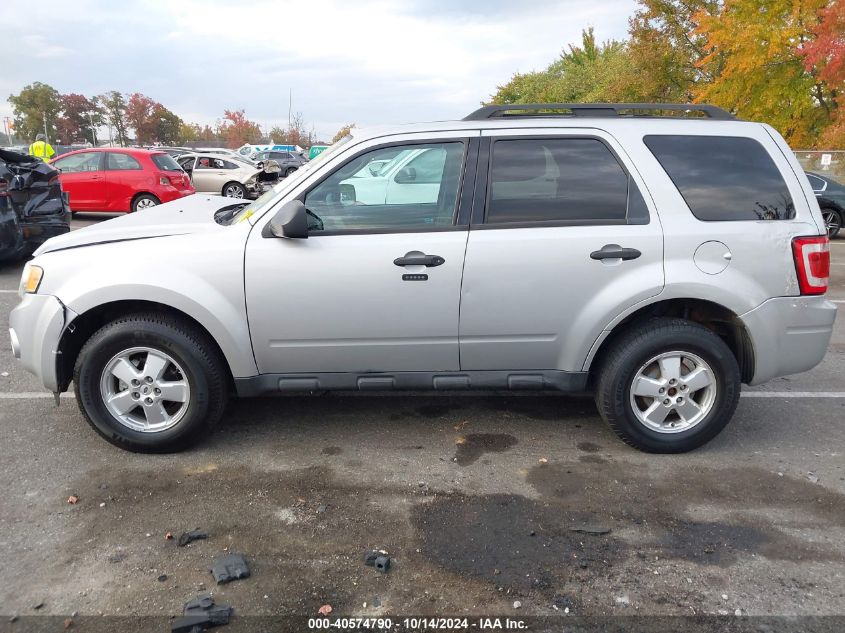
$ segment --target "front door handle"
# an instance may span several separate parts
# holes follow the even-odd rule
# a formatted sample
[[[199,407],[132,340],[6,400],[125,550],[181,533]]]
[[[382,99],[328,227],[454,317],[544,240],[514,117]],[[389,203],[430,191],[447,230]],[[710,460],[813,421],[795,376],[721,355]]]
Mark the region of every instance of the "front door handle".
[[[600,250],[594,251],[590,254],[590,258],[595,260],[612,259],[630,260],[635,259],[641,256],[641,252],[638,249],[622,247],[616,244],[608,244],[603,246]]]
[[[399,267],[419,265],[427,267],[434,267],[439,266],[445,263],[445,259],[438,255],[428,255],[412,251],[401,257],[395,259],[393,263]]]

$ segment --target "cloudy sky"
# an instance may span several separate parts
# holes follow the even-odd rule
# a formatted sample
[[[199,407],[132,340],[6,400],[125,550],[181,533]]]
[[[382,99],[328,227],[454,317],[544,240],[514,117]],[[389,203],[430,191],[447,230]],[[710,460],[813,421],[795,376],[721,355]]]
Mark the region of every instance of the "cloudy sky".
[[[535,0],[529,4],[511,0],[248,0],[62,0],[8,0],[3,3],[0,78],[0,117],[12,114],[6,98],[34,80],[49,83],[62,93],[75,92],[91,96],[110,90],[145,93],[189,121],[212,124],[227,109],[245,109],[248,117],[265,126],[287,123],[289,89],[293,95],[293,107],[321,137],[331,137],[342,124],[357,121],[359,125],[459,118],[475,108],[514,72],[544,68],[567,43],[579,41],[581,28],[593,25],[600,40],[623,37],[636,0]]]

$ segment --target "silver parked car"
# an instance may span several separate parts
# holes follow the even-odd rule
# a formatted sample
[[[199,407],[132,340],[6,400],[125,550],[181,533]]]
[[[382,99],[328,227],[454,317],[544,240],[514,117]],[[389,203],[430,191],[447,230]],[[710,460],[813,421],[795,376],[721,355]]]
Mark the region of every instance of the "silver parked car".
[[[656,104],[486,106],[463,120],[354,133],[252,203],[197,195],[53,238],[41,247],[23,272],[20,304],[12,311],[10,332],[15,356],[56,395],[74,384],[78,405],[93,428],[111,443],[135,451],[174,451],[204,436],[221,417],[226,398],[294,391],[424,389],[593,390],[600,413],[625,442],[649,452],[683,452],[713,439],[735,413],[742,383],[754,385],[814,367],[825,355],[837,308],[825,298],[829,272],[829,247],[820,210],[806,177],[782,138],[768,125],[739,121],[714,107]],[[126,261],[145,261],[145,266],[124,267]]]
[[[213,193],[233,198],[257,198],[263,191],[261,184],[261,176],[264,172],[263,168],[251,162],[236,156],[211,153],[188,153],[178,156],[177,161],[182,169],[189,174],[192,184],[198,193]]]

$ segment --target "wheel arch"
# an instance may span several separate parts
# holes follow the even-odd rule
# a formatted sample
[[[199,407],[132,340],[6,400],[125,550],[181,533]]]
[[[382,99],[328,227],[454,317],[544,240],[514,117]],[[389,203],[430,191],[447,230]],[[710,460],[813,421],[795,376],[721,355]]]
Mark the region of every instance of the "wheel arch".
[[[100,328],[110,322],[125,315],[146,312],[153,312],[175,317],[204,333],[214,345],[214,349],[223,363],[230,392],[234,392],[234,380],[230,361],[211,332],[198,320],[184,311],[165,304],[144,300],[117,300],[98,305],[78,315],[63,331],[57,347],[56,360],[56,373],[58,381],[58,389],[61,393],[67,389],[72,379],[74,366],[81,350],[87,340]]]
[[[728,346],[739,364],[742,383],[747,383],[753,378],[755,367],[755,360],[752,340],[743,322],[735,312],[718,303],[702,299],[686,297],[677,297],[657,301],[641,307],[625,317],[594,345],[585,363],[584,369],[590,373],[590,383],[594,384],[596,371],[601,367],[605,357],[618,338],[632,327],[655,317],[676,317],[700,324],[717,334]]]
[[[134,205],[137,199],[145,195],[150,196],[158,200],[160,205],[161,201],[160,198],[153,193],[145,190],[146,191],[139,191],[134,194],[131,198],[129,202],[129,206],[128,211],[131,212]]]
[[[220,189],[220,194],[225,197],[225,191],[227,187],[233,184],[237,184],[243,189],[245,194],[248,193],[247,187],[241,181],[232,179],[234,180],[225,181],[224,185]]]

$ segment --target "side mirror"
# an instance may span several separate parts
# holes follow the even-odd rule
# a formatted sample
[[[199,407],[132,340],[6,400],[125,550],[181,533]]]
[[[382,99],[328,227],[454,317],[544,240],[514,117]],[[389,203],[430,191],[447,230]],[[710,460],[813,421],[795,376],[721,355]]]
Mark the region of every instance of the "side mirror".
[[[382,166],[382,164],[374,161],[368,165],[368,170],[370,174],[374,177],[378,176]]]
[[[395,177],[394,181],[399,184],[408,184],[416,182],[416,172],[415,168],[411,167],[406,167],[399,170]]]
[[[268,224],[265,232],[269,232],[270,235],[280,238],[292,238],[303,239],[308,238],[308,223],[306,209],[305,205],[299,200],[292,200],[284,204]]]

